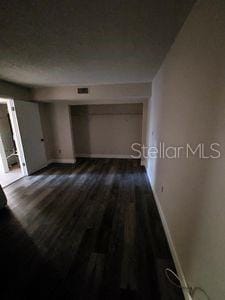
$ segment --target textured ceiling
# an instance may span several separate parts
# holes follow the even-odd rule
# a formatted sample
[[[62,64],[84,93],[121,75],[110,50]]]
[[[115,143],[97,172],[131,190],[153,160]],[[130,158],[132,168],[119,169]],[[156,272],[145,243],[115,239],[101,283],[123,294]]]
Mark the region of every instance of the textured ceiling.
[[[195,1],[191,0],[81,0],[57,0],[53,1],[33,0],[23,1],[1,0],[0,5],[0,78],[30,86],[50,86],[76,84],[93,84],[139,82],[151,81]]]

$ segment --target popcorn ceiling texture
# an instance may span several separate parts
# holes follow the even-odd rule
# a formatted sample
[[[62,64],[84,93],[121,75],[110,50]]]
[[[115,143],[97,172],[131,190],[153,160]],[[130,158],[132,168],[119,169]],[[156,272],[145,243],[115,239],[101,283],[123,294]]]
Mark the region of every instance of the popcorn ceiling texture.
[[[116,0],[76,1],[69,0],[61,1],[21,1],[3,0],[0,4],[0,78],[22,84],[33,86],[51,86],[65,84],[85,84],[142,82],[151,81],[193,5],[194,0],[142,0],[120,1]]]

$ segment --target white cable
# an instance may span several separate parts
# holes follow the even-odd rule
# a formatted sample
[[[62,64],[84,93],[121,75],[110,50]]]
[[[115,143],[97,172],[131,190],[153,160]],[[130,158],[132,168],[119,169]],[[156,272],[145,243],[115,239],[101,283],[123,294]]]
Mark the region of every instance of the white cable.
[[[165,275],[169,282],[176,287],[181,289],[188,290],[189,294],[193,297],[194,297],[195,293],[198,291],[202,292],[207,298],[209,300],[210,300],[210,299],[206,292],[200,287],[193,287],[195,288],[188,286],[186,287],[178,284],[176,283],[170,278],[169,273],[171,273],[181,284],[181,281],[177,274],[175,272],[168,268],[166,268],[165,271]]]
[[[167,278],[170,283],[178,288],[190,290],[189,291],[192,289],[189,287],[185,287],[177,284],[169,277],[168,273],[172,273],[175,278],[181,283],[181,281],[177,274],[170,269],[168,268],[165,269],[165,274]]]

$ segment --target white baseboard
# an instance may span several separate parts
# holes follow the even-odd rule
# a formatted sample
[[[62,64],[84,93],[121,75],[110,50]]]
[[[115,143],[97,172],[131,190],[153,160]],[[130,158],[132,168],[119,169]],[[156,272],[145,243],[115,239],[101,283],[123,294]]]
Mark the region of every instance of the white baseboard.
[[[66,163],[71,164],[72,164],[76,163],[76,159],[68,159],[54,158],[56,159],[52,159],[48,160],[48,164],[55,163],[63,163],[68,164]]]
[[[166,236],[169,246],[173,259],[178,275],[181,281],[181,285],[185,287],[185,289],[183,289],[183,293],[185,298],[185,300],[192,300],[192,298],[188,291],[187,290],[188,285],[183,272],[178,255],[173,241],[172,238],[165,215],[164,216],[163,210],[156,192],[154,188],[152,183],[150,174],[146,167],[146,173],[150,183],[153,193],[156,203],[160,216],[163,226]]]
[[[76,154],[76,157],[80,157],[84,158],[82,157],[93,158],[111,158],[126,159],[133,159],[131,155],[125,155],[109,154]]]

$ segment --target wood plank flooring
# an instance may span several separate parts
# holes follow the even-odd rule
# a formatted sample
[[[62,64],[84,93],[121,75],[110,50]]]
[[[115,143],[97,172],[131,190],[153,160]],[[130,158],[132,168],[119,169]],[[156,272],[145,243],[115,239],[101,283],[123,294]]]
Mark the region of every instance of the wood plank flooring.
[[[167,281],[164,274],[164,268],[169,267],[174,268],[171,256],[160,219],[144,169],[138,160],[102,159],[79,159],[75,166],[69,165],[53,165],[31,176],[23,178],[6,188],[5,192],[8,198],[8,207],[0,212],[0,271],[3,276],[0,282],[0,299],[98,299],[105,300],[128,299],[177,300],[184,299],[180,290],[170,285]]]

